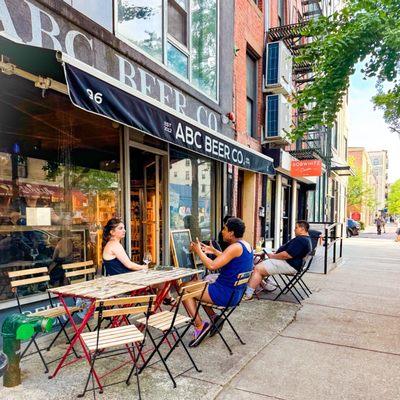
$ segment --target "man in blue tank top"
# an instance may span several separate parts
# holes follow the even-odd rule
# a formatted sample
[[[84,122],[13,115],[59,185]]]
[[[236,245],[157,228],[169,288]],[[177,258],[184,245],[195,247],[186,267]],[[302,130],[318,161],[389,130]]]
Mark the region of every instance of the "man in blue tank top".
[[[243,287],[234,285],[240,273],[251,271],[253,267],[253,253],[250,244],[244,241],[243,237],[245,230],[245,224],[240,218],[230,218],[225,224],[222,232],[223,240],[230,245],[222,252],[216,249],[212,246],[207,246],[203,244],[198,240],[191,244],[191,250],[198,255],[206,269],[219,272],[218,278],[213,283],[209,284],[200,300],[205,302],[222,306],[233,306],[239,303],[243,291]],[[204,338],[210,330],[211,326],[208,322],[203,321],[198,314],[195,321],[195,328],[192,341],[190,342],[189,346],[193,347],[198,345]],[[185,301],[185,306],[189,314],[194,317],[196,311],[196,300],[192,298]],[[214,312],[210,308],[206,310],[210,318],[215,318]],[[211,254],[216,257],[212,260],[206,255]]]
[[[262,280],[271,275],[282,274],[295,275],[302,267],[304,258],[309,254],[312,249],[312,243],[308,232],[309,230],[309,223],[301,220],[295,224],[295,237],[281,247],[274,253],[266,253],[267,259],[261,263],[257,264],[249,282],[244,300],[251,300],[255,290]]]

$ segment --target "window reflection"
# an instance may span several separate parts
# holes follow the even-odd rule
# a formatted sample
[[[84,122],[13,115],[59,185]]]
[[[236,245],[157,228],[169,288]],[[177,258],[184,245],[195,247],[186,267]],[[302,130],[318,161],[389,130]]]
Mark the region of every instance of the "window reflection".
[[[209,240],[214,237],[213,219],[214,211],[214,204],[212,192],[212,182],[214,162],[175,150],[171,151],[170,178],[170,221],[171,229],[190,229],[191,233],[193,239],[197,237],[201,240]]]
[[[107,121],[75,108],[64,95],[49,91],[44,98],[41,92],[25,81],[17,79],[0,76],[0,114],[2,118],[0,129],[0,272],[0,301],[13,297],[9,280],[5,278],[8,271],[41,267],[48,267],[51,285],[55,286],[65,284],[65,276],[61,266],[66,263],[92,260],[96,266],[101,265],[101,242],[102,228],[110,217],[120,215],[119,198],[119,132]],[[22,294],[29,295],[45,290],[44,285],[27,285]]]
[[[113,24],[113,0],[63,0],[68,4],[103,27],[112,32]]]
[[[217,0],[192,0],[191,28],[192,52],[192,81],[197,87],[212,97],[216,98],[217,78]]]
[[[163,48],[162,41],[163,34],[162,15],[162,0],[118,0],[116,9],[117,19],[116,31],[123,36],[155,58],[162,60],[162,52]]]
[[[167,47],[167,56],[168,66],[173,70],[182,76],[186,78],[187,78],[188,72],[188,57],[174,46],[168,42]]]

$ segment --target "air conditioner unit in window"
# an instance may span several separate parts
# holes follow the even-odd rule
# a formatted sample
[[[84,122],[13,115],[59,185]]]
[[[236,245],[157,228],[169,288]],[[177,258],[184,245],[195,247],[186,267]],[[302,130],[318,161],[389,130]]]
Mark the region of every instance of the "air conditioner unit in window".
[[[292,106],[282,94],[275,94],[273,95],[266,95],[265,134],[264,132],[263,143],[270,143],[275,142],[285,144],[291,143],[287,135],[290,133],[292,121]]]
[[[267,60],[266,64],[265,79],[265,87],[266,91],[274,93],[281,93],[289,96],[292,92],[292,55],[282,41],[269,43],[267,44],[266,55]]]

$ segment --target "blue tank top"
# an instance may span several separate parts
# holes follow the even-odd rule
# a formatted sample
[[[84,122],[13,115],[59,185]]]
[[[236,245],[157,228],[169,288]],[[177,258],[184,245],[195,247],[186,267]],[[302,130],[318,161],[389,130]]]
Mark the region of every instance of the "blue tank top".
[[[224,286],[225,287],[234,288],[234,284],[237,280],[238,274],[250,271],[253,269],[253,252],[248,250],[242,242],[238,242],[241,244],[243,250],[241,255],[238,257],[236,257],[219,270],[219,275],[216,282]]]
[[[116,258],[112,258],[114,259],[107,260],[103,260],[103,268],[104,266],[106,272],[106,276],[109,276],[132,272],[132,271],[123,265],[121,261]]]

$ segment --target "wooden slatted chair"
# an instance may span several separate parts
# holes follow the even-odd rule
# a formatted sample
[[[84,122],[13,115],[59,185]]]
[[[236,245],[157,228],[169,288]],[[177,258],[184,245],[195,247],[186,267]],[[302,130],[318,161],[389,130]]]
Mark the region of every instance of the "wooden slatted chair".
[[[237,304],[233,304],[234,294],[233,292],[226,306],[219,306],[211,303],[201,302],[203,308],[207,307],[211,308],[216,312],[216,316],[214,319],[210,318],[211,326],[210,332],[210,336],[214,336],[217,333],[227,348],[230,354],[233,354],[231,348],[224,337],[221,332],[222,326],[226,321],[230,327],[241,344],[245,346],[245,342],[241,338],[229,318],[239,305],[242,299],[246,289],[248,281],[249,281],[252,271],[237,274],[237,279],[234,285],[237,288],[235,289],[240,291],[240,299]]]
[[[16,271],[9,271],[8,276],[11,280],[10,284],[16,300],[19,311],[22,315],[23,311],[21,303],[19,290],[23,287],[30,285],[41,283],[45,286],[46,290],[49,288],[48,283],[50,280],[47,267],[37,267],[39,268],[34,268]],[[29,314],[29,316],[36,317],[45,317],[57,319],[60,326],[60,330],[53,339],[51,343],[47,346],[46,350],[49,351],[62,332],[65,336],[69,344],[70,340],[65,328],[69,321],[66,317],[64,322],[62,318],[66,316],[67,312],[63,306],[55,306],[52,298],[49,292],[48,293],[49,301],[49,308],[44,310]],[[48,373],[48,364],[53,361],[46,362],[42,352],[44,349],[40,349],[36,340],[39,333],[36,333],[31,339],[21,354],[21,359],[25,356],[38,353],[45,368],[45,372]],[[69,308],[69,311],[72,315],[81,309],[78,307],[74,306]],[[32,343],[35,347],[36,351],[26,354]],[[77,353],[73,350],[76,357],[78,357]]]
[[[197,372],[201,372],[194,361],[188,349],[182,339],[185,335],[191,326],[194,326],[194,321],[199,311],[200,305],[199,302],[194,316],[190,317],[178,313],[182,301],[191,298],[200,298],[203,294],[207,286],[207,282],[199,281],[184,286],[179,292],[177,300],[177,304],[174,311],[164,311],[151,315],[148,320],[148,326],[160,331],[162,334],[154,338],[150,330],[148,333],[149,337],[155,347],[152,352],[141,367],[139,373],[147,366],[156,353],[160,359],[173,383],[174,389],[176,386],[175,378],[172,374],[166,362],[171,354],[180,343],[186,353],[192,364],[190,368],[183,372],[179,373],[179,376],[194,368]],[[175,335],[175,342],[169,350],[167,354],[163,356],[160,351],[160,347],[168,338],[170,334]],[[132,368],[127,380],[128,384],[135,368]],[[139,319],[138,323],[145,323],[145,319]]]
[[[124,382],[129,383],[125,380],[116,382],[99,387],[95,387],[94,381],[95,367],[96,360],[101,354],[101,358],[110,357],[122,354],[128,353],[131,357],[133,365],[132,370],[136,373],[139,400],[141,397],[139,379],[139,370],[137,364],[139,358],[143,358],[142,352],[147,333],[147,321],[154,309],[153,305],[156,295],[148,295],[144,296],[124,297],[99,301],[95,302],[98,309],[94,316],[98,321],[97,327],[95,331],[82,333],[81,337],[91,356],[91,364],[89,374],[87,378],[83,393],[77,396],[82,397],[89,391],[99,389],[102,394],[104,386],[109,386]],[[144,330],[140,331],[135,325],[131,324],[121,326],[105,328],[101,328],[102,322],[105,318],[124,317],[137,315],[144,313],[145,317],[141,320],[144,326]],[[91,378],[92,380],[92,389],[87,389]]]
[[[67,272],[65,272],[65,276],[71,283],[72,279],[70,278],[78,278],[88,280],[93,279],[96,273],[96,269],[94,265],[93,260],[88,260],[90,261],[76,262],[62,265],[62,269]]]

